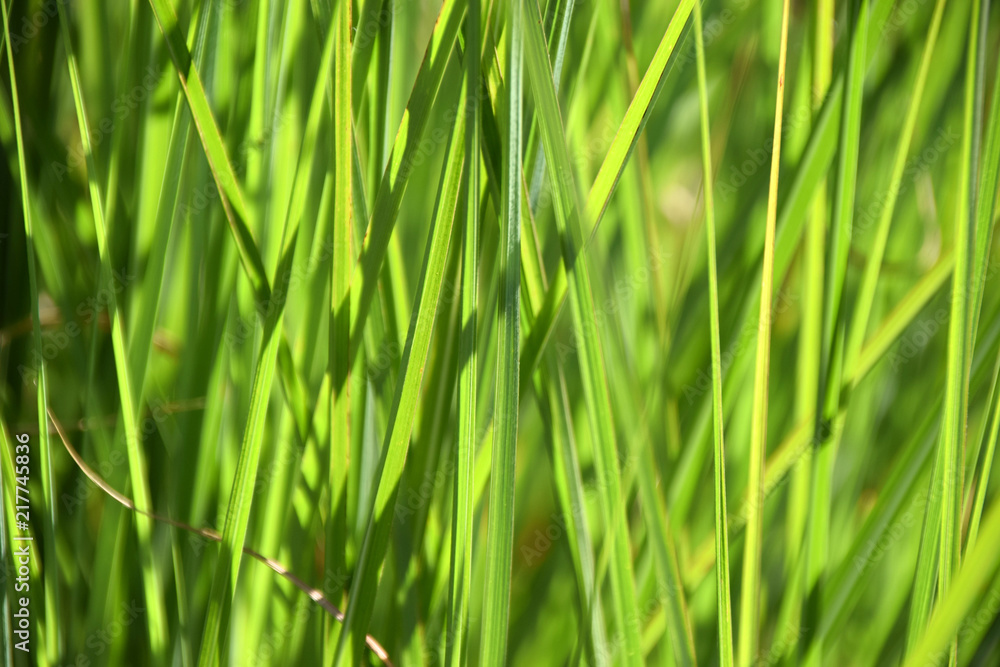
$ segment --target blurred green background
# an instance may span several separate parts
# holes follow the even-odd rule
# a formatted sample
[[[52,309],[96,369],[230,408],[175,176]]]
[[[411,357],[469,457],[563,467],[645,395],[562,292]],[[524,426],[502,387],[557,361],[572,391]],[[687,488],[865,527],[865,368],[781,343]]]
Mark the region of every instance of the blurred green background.
[[[714,535],[719,501],[711,424],[723,419],[733,635],[753,635],[753,665],[1000,664],[1000,537],[994,517],[1000,330],[995,246],[999,11],[978,0],[794,1],[787,7],[787,62],[781,65],[783,3],[709,0],[701,4],[717,267],[709,271],[694,2],[609,0],[310,0],[5,0],[10,19],[0,58],[0,202],[0,407],[5,539],[14,536],[15,434],[31,437],[32,652],[23,656],[5,633],[6,665],[380,664],[360,642],[368,632],[397,664],[493,664],[488,639],[498,637],[506,664],[726,664]],[[759,301],[764,256],[774,253],[764,479],[750,487]],[[756,630],[740,621],[747,599],[745,525],[762,518]],[[56,419],[74,449],[108,485],[149,512],[220,534],[222,542],[124,507],[87,477],[63,445]],[[292,582],[239,552],[243,545],[276,561],[347,614],[352,634]],[[783,65],[784,102],[776,195],[769,192],[777,81]],[[723,414],[713,416],[711,309],[718,307]],[[941,524],[957,529],[957,552],[981,580],[941,564]],[[502,613],[485,603],[492,567],[510,570]],[[6,619],[17,606],[12,540],[3,552]],[[546,112],[535,71],[553,76],[559,115]],[[477,285],[468,281],[466,240],[474,226]],[[567,151],[569,170],[543,140],[551,130]],[[860,106],[857,128],[842,121],[853,99]],[[549,59],[541,64],[531,40],[540,36]],[[776,246],[764,248],[767,224],[776,224]],[[826,391],[834,412],[814,419]],[[470,548],[468,580],[455,555]],[[351,618],[356,596],[370,607]],[[509,549],[489,538],[508,531]],[[607,204],[597,221],[591,199]],[[501,334],[516,319],[514,341]]]

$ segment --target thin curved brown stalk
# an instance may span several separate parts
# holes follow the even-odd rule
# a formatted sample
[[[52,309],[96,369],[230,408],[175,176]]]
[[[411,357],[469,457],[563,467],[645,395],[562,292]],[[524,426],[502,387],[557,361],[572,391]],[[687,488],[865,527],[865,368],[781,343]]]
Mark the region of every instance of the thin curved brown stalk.
[[[137,508],[131,500],[113,487],[94,471],[88,465],[70,443],[62,425],[51,409],[47,408],[48,416],[68,453],[83,473],[96,485],[122,505],[131,510],[150,518],[199,535],[214,542],[221,542],[222,537],[220,533],[212,529],[194,527],[181,521]],[[319,605],[339,622],[344,622],[344,613],[336,606],[318,589],[311,586],[303,581],[277,561],[244,546],[242,552],[254,558],[294,585]],[[370,635],[366,635],[366,644],[377,657],[388,667],[394,667],[386,651],[379,642]]]

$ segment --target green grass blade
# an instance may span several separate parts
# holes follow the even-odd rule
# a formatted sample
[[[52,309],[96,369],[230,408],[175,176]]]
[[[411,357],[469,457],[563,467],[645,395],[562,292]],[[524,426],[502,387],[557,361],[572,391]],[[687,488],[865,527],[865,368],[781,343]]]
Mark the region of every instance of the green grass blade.
[[[467,125],[465,137],[465,226],[462,237],[461,320],[460,358],[463,362],[459,371],[458,404],[458,437],[455,453],[454,496],[452,511],[452,532],[447,623],[447,636],[450,640],[445,657],[446,667],[465,664],[466,650],[465,637],[467,629],[471,594],[472,538],[473,517],[472,482],[473,463],[476,445],[477,386],[478,378],[477,349],[479,255],[480,142],[479,97],[467,94],[465,113]],[[466,24],[465,86],[470,91],[480,84],[480,0],[468,0]]]
[[[500,217],[503,225],[500,247],[500,268],[501,292],[498,315],[496,409],[494,421],[486,560],[486,589],[484,593],[480,664],[506,664],[508,621],[514,530],[514,490],[518,417],[521,272],[521,169],[523,106],[523,68],[524,60],[521,0],[515,0],[507,9],[508,63],[506,81],[506,153],[501,186],[505,197]]]
[[[464,118],[459,115],[452,134],[444,167],[444,171],[414,305],[390,413],[381,458],[376,476],[378,484],[367,521],[367,527],[351,589],[343,632],[338,643],[336,663],[344,661],[348,647],[357,655],[373,610],[379,571],[386,554],[394,517],[396,498],[410,439],[410,435],[433,323],[440,296],[450,237],[458,200],[464,153]],[[352,282],[352,299],[355,286]]]
[[[242,191],[225,148],[225,144],[210,106],[199,74],[185,42],[175,11],[169,0],[150,0],[150,4],[176,70],[213,175],[215,185],[219,192],[222,205],[240,253],[240,257],[259,302],[266,301],[270,295],[266,273],[258,248],[250,230],[252,222]]]
[[[256,304],[258,311],[264,318],[262,346],[254,369],[248,417],[244,429],[237,464],[222,531],[221,553],[215,569],[205,625],[202,636],[199,663],[203,667],[212,667],[223,656],[232,601],[235,595],[253,498],[253,492],[259,464],[267,410],[279,350],[283,341],[282,330],[285,306],[289,297],[290,276],[299,234],[298,230],[313,169],[313,160],[325,97],[325,89],[333,68],[335,33],[332,25],[328,30],[317,76],[310,102],[305,134],[299,149],[290,199],[280,227],[281,250],[273,281],[274,289],[267,300]]]
[[[375,290],[380,272],[405,189],[412,173],[427,157],[421,142],[426,125],[459,32],[464,12],[464,3],[460,0],[445,0],[401,122],[381,181],[378,186],[369,224],[351,280],[351,341],[359,342]],[[346,377],[334,378],[334,387],[344,384]],[[352,347],[352,360],[356,347]]]
[[[764,248],[759,319],[757,334],[757,348],[750,443],[750,471],[748,484],[750,503],[743,567],[738,650],[738,664],[747,665],[756,658],[760,627],[761,556],[763,523],[763,478],[766,444],[771,328],[771,302],[773,273],[775,224],[777,216],[777,194],[783,114],[785,67],[789,12],[789,1],[783,1],[775,115]]]
[[[890,228],[916,124],[918,114],[942,20],[946,0],[937,0],[927,35],[916,79],[914,83],[893,163],[892,170],[886,192],[887,199],[883,204],[853,314],[844,365],[846,369],[854,368],[869,322]]]
[[[334,157],[333,255],[331,265],[331,318],[329,346],[330,379],[349,374],[350,326],[350,271],[353,261],[352,245],[353,225],[352,184],[353,158],[353,124],[351,38],[351,0],[340,0],[335,8],[334,85],[333,141]],[[339,572],[345,569],[347,531],[346,488],[348,462],[350,457],[350,412],[349,381],[339,386],[331,382],[331,397],[330,458],[328,480],[331,505],[326,534],[326,569],[330,572]],[[326,642],[325,662],[332,662],[335,643]],[[330,636],[334,629],[333,620],[327,618],[325,635]]]
[[[627,111],[604,160],[586,201],[586,219],[592,223],[591,238],[606,210],[616,186],[636,145],[676,54],[676,47],[691,13],[695,0],[681,0]],[[536,320],[523,347],[520,365],[530,372],[536,365],[542,350],[551,333],[567,293],[566,264],[562,262],[553,276]]]
[[[976,335],[984,291],[983,287],[987,273],[989,252],[992,242],[997,198],[1000,194],[1000,101],[1000,67],[993,88],[993,98],[987,123],[988,133],[983,153],[983,159],[980,169],[979,191],[977,199],[976,220],[977,232],[975,246],[976,254],[973,278],[975,287],[973,311],[972,336]],[[1000,415],[1000,402],[990,433],[969,526],[966,549],[971,549],[976,540],[985,504],[985,498],[995,453]]]
[[[51,453],[47,422],[48,392],[46,363],[39,364],[35,379],[36,408],[38,415],[38,448],[28,448],[38,452],[43,496],[41,505],[43,509],[44,561],[47,565],[43,571],[44,600],[45,604],[44,620],[45,628],[44,660],[54,664],[61,649],[61,624],[59,620],[59,569],[56,557],[56,492],[53,478]],[[29,189],[29,175],[26,165],[20,101],[11,43],[8,11],[5,0],[0,0],[2,13],[11,88],[11,98],[17,148],[17,162],[26,239],[33,342],[37,355],[42,349],[43,342],[41,330],[39,304],[39,288],[35,257],[37,250],[32,211],[32,200]],[[6,427],[3,434],[6,450],[12,451]],[[13,507],[17,503],[9,502],[7,507]],[[13,633],[9,633],[7,638],[14,638]]]
[[[130,374],[122,313],[118,307],[116,295],[112,292],[108,305],[122,417],[131,482],[137,506],[143,509],[152,508],[144,453],[139,441],[138,414],[133,400],[135,379]],[[112,262],[108,245],[109,231],[106,225],[100,182],[90,140],[90,126],[82,93],[77,62],[71,38],[67,13],[63,5],[58,5],[60,29],[66,50],[67,62],[81,140],[87,163],[87,175],[92,209],[103,275],[112,276]],[[159,661],[165,660],[167,648],[167,623],[164,598],[160,585],[162,578],[152,551],[152,522],[147,518],[137,518],[136,528],[143,573],[142,577],[147,609],[147,623],[152,654]]]
[[[979,34],[979,3],[974,3],[971,23],[965,89],[965,105],[961,171],[959,176],[958,205],[955,220],[955,267],[952,278],[952,296],[948,340],[946,388],[940,454],[942,466],[941,489],[941,524],[937,595],[942,598],[948,595],[953,575],[958,569],[961,552],[963,512],[965,430],[966,430],[971,334],[970,303],[975,254],[976,227],[975,210],[975,175],[978,165],[973,162],[973,114],[977,81],[977,62]],[[951,662],[957,657],[957,642],[951,645]]]
[[[820,352],[820,371],[815,424],[815,448],[812,460],[812,478],[810,488],[810,514],[807,520],[807,535],[804,590],[807,606],[810,599],[820,599],[829,558],[832,479],[842,421],[838,421],[844,360],[845,314],[841,306],[845,287],[852,233],[858,170],[862,104],[866,66],[865,49],[868,42],[869,0],[861,0],[850,5],[850,37],[831,224],[826,260],[822,334]],[[803,616],[803,625],[814,626],[813,609],[807,609]]]
[[[949,648],[957,638],[957,632],[983,591],[987,588],[1000,563],[1000,505],[993,505],[983,525],[982,538],[970,553],[936,607],[926,630],[919,641],[903,663],[904,667],[918,667],[932,661],[941,662],[954,650]]]
[[[616,618],[623,641],[624,661],[628,664],[638,664],[642,658],[636,615],[635,590],[626,516],[624,510],[616,441],[599,331],[596,321],[586,255],[581,253],[586,211],[581,204],[567,150],[565,137],[537,6],[534,2],[526,2],[525,59],[534,97],[550,181],[556,190],[555,207],[564,264],[569,267],[568,281],[575,336],[580,350],[579,359],[584,393],[595,441],[595,460],[600,486],[605,523],[612,550],[610,561],[611,581]]]
[[[714,439],[715,517],[716,579],[720,664],[726,667],[733,666],[733,638],[729,568],[728,521],[726,490],[724,433],[722,395],[722,372],[718,296],[718,279],[716,261],[716,235],[712,171],[710,130],[702,16],[700,3],[696,2],[694,6],[699,98],[701,121],[701,140],[704,177],[705,217],[709,273],[712,374],[713,432]]]

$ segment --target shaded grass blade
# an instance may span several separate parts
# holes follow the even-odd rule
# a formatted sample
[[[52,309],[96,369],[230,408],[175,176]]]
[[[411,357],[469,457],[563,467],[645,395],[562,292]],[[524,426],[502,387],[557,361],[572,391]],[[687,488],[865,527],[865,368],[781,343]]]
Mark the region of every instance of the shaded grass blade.
[[[612,550],[610,558],[611,584],[618,630],[623,637],[624,663],[639,664],[642,658],[639,636],[627,517],[624,510],[615,433],[599,332],[596,321],[586,255],[580,252],[583,242],[585,210],[581,204],[567,150],[565,137],[537,6],[533,1],[525,5],[525,60],[534,96],[550,182],[556,190],[555,205],[564,265],[568,267],[569,292],[576,340],[581,353],[579,357],[583,388],[595,444],[595,463],[600,486],[605,524]]]

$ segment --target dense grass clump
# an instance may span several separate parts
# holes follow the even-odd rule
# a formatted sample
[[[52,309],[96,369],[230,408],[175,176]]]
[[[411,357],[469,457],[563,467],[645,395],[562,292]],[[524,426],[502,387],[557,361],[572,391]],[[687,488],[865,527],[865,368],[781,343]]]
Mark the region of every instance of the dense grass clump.
[[[1000,427],[1000,243],[993,240],[1000,180],[1000,14],[988,0],[309,0],[3,0],[0,72],[2,306],[0,310],[0,515],[5,665],[456,665],[988,666],[1000,664],[1000,480],[993,466]]]

